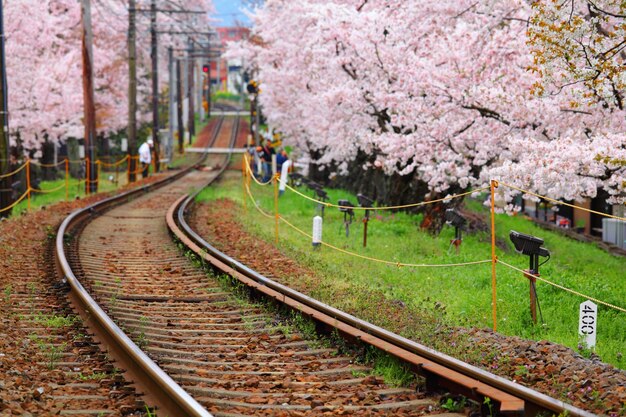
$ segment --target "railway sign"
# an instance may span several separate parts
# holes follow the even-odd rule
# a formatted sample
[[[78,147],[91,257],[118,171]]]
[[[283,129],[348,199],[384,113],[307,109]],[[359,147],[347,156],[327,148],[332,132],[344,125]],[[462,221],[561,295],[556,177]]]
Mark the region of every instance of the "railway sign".
[[[596,344],[597,322],[597,305],[591,301],[588,300],[580,304],[579,327],[579,335],[583,338],[587,348],[594,348]]]

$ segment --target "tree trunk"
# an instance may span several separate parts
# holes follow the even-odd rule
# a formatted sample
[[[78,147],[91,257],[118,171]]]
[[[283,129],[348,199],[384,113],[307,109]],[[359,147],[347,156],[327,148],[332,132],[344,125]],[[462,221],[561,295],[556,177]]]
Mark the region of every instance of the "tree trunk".
[[[445,214],[447,209],[456,209],[461,206],[464,198],[454,198],[456,199],[447,200],[425,205],[423,209],[424,216],[420,226],[420,228],[435,236],[439,235],[445,223]],[[445,194],[435,194],[428,200],[437,200],[443,198],[447,195],[458,194],[467,190],[460,190],[455,187],[451,189],[447,190]]]
[[[41,163],[47,165],[52,165],[54,162],[54,150],[55,144],[50,141],[48,141],[46,136],[46,139],[42,145],[42,150]],[[47,181],[56,179],[57,167],[42,167],[42,180],[47,180]]]

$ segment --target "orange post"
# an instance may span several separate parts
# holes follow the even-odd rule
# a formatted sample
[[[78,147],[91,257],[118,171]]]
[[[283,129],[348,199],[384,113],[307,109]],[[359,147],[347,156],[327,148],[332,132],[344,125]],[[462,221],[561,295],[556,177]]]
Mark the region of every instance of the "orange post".
[[[275,218],[275,243],[277,243],[278,245],[279,239],[279,218],[278,197],[279,197],[278,180],[279,177],[277,173],[273,178],[274,190],[274,196]]]
[[[95,181],[96,181],[96,192],[99,185],[99,182],[101,170],[101,162],[102,161],[98,160],[96,162],[97,169],[97,173]]]
[[[69,159],[67,158],[65,158],[65,179],[66,197],[66,201],[69,201]]]
[[[248,162],[248,155],[244,153],[242,164],[242,187],[243,207],[245,212],[247,213],[247,197],[246,193],[247,179],[248,172],[247,168]]]
[[[116,188],[118,188],[119,180],[119,164],[117,163],[115,163],[115,182]]]
[[[31,185],[30,170],[30,166],[31,162],[30,159],[27,159],[26,164],[26,172],[27,192],[27,207],[30,212],[31,206]]]
[[[129,155],[126,156],[127,160],[127,180],[128,184],[130,184],[131,172],[131,158],[133,158]]]
[[[87,157],[85,158],[86,168],[85,187],[85,194],[88,195],[89,195],[90,189],[90,161],[89,157]]]
[[[497,181],[491,180],[490,184],[491,202],[491,229],[492,263],[492,313],[493,327],[494,333],[497,329],[497,320],[496,277],[496,265],[497,261],[496,252],[495,215],[495,189],[498,185]]]

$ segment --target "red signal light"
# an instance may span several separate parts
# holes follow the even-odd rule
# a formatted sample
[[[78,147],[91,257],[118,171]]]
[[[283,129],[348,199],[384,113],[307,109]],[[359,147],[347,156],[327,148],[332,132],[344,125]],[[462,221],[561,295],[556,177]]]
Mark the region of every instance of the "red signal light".
[[[204,73],[208,73],[209,71],[209,65],[203,65],[202,70]]]

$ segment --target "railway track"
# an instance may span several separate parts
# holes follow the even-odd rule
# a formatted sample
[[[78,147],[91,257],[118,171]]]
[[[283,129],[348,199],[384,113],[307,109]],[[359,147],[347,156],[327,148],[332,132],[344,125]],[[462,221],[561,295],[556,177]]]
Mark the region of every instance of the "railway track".
[[[72,287],[71,299],[85,321],[150,404],[157,404],[159,415],[235,416],[254,415],[408,415],[447,414],[439,407],[438,398],[414,387],[400,388],[387,386],[381,379],[371,375],[369,366],[356,363],[355,358],[291,330],[284,329],[274,315],[263,308],[243,302],[232,294],[217,276],[225,272],[258,293],[280,302],[314,320],[322,327],[333,328],[351,340],[357,340],[384,350],[406,362],[425,378],[428,393],[440,388],[460,393],[481,403],[489,397],[498,413],[509,415],[535,415],[540,411],[562,412],[566,410],[572,415],[589,416],[589,414],[435,352],[322,304],[260,275],[215,250],[185,224],[184,214],[197,190],[218,177],[227,164],[228,157],[212,155],[204,161],[211,168],[182,172],[162,183],[99,203],[66,219],[57,235],[58,267]],[[212,141],[214,147],[232,146],[237,134],[238,120],[221,118]],[[181,247],[193,251],[202,262],[220,272],[210,276],[181,251]],[[178,244],[171,239],[170,230],[179,240]]]

